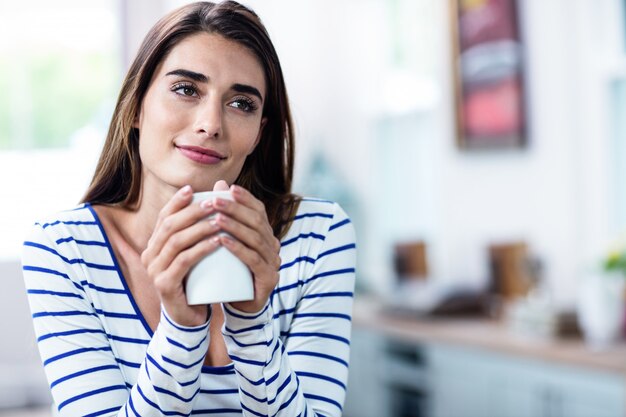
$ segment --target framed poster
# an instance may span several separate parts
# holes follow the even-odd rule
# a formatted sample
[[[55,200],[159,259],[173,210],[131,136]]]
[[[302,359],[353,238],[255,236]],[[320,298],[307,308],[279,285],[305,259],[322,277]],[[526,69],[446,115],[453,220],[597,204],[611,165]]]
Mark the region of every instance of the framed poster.
[[[454,78],[457,127],[457,143],[462,149],[501,148],[522,148],[527,143],[523,57],[523,51],[519,28],[517,0],[450,0],[451,4]]]

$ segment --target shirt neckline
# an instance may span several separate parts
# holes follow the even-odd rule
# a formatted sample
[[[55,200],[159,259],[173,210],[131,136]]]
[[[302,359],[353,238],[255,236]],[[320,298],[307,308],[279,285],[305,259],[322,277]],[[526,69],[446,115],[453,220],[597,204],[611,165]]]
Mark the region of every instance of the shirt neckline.
[[[153,337],[154,333],[145,318],[138,306],[134,297],[129,287],[126,279],[119,265],[120,265],[99,216],[90,202],[84,204],[86,208],[88,208],[98,226],[116,270],[118,277],[124,288],[126,294],[136,314],[139,318],[143,326],[151,339]],[[202,366],[202,372],[211,374],[220,373],[234,369],[234,362],[231,361],[231,363],[223,366]]]

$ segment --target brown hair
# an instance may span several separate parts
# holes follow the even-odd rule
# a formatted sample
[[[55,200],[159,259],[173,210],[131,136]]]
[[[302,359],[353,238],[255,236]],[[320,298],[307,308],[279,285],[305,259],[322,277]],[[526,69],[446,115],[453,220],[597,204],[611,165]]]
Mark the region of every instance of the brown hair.
[[[259,60],[265,72],[267,95],[263,109],[263,117],[267,118],[260,141],[254,150],[247,158],[235,183],[247,189],[265,205],[269,221],[277,237],[283,237],[296,211],[299,199],[291,193],[294,157],[294,135],[287,93],[279,60],[273,45],[260,19],[253,11],[234,1],[225,1],[220,3],[202,2],[189,4],[173,11],[157,22],[145,37],[123,83],[104,146],[91,183],[82,201],[94,204],[115,204],[132,209],[140,200],[142,167],[139,155],[139,131],[132,125],[156,68],[173,48],[186,37],[199,32],[219,34],[248,48]]]

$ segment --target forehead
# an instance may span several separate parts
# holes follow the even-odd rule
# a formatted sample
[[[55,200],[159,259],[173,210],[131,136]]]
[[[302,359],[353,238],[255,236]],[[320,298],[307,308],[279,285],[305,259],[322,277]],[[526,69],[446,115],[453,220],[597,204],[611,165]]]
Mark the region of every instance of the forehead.
[[[155,73],[155,77],[161,77],[175,69],[185,69],[201,73],[207,76],[211,82],[229,84],[237,83],[250,85],[257,88],[265,96],[265,73],[261,64],[255,55],[246,47],[234,41],[227,39],[220,35],[202,32],[188,36],[175,45],[160,64]]]

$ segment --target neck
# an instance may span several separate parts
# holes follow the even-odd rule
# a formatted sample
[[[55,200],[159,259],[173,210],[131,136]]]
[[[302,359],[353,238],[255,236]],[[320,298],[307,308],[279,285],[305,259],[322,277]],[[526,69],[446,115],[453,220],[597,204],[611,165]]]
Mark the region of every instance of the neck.
[[[117,218],[112,220],[117,224],[117,228],[125,240],[139,255],[145,250],[157,224],[159,214],[163,208],[176,192],[176,188],[170,186],[160,187],[151,186],[148,181],[144,181],[140,195],[139,200],[134,209],[120,209],[117,214]]]

